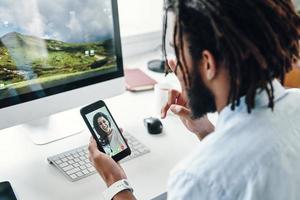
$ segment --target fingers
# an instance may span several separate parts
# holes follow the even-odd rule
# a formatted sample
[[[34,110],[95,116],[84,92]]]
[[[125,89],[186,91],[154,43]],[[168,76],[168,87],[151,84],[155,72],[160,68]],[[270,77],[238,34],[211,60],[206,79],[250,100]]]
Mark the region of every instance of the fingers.
[[[169,59],[168,62],[168,64],[172,71],[174,72],[176,68],[177,62],[175,59]]]
[[[172,89],[173,90],[169,90],[168,95],[168,100],[164,107],[161,110],[161,117],[163,120],[166,116],[169,109],[171,105],[175,104],[177,105],[186,106],[186,96],[182,93],[176,90]]]
[[[170,68],[176,75],[178,79],[183,90],[186,88],[184,79],[186,78],[183,76],[186,76],[185,73],[184,74],[181,70],[177,70],[177,60],[171,59],[169,59],[168,62],[168,64]]]
[[[175,114],[182,118],[189,119],[190,119],[191,113],[191,111],[185,107],[180,105],[171,105],[170,108],[171,111]]]
[[[178,99],[181,94],[179,91],[175,90],[170,90],[168,96],[168,100],[164,107],[161,110],[161,117],[163,120],[166,116],[167,112],[172,104],[176,104]]]
[[[97,157],[99,153],[101,153],[98,149],[97,143],[96,142],[94,138],[92,136],[90,139],[90,143],[88,147],[89,153],[91,157],[96,157],[97,154]]]
[[[91,160],[92,165],[95,166],[96,162],[98,167],[101,167],[103,163],[98,161],[101,160],[105,160],[106,158],[106,154],[103,153],[98,150],[97,144],[94,138],[92,136],[90,139],[90,143],[88,147],[89,153],[89,157],[88,155],[90,162]]]

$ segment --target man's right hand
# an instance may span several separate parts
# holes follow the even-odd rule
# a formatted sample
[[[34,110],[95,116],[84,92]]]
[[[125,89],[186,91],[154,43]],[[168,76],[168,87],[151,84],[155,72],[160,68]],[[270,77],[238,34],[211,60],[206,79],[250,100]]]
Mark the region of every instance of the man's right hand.
[[[186,106],[187,102],[179,91],[174,90],[170,90],[169,93],[169,97],[168,101],[161,111],[161,118],[166,118],[167,112],[170,110],[175,114],[180,117],[181,120],[188,130],[194,133],[201,140],[209,134],[213,132],[214,130],[214,125],[208,120],[207,116],[205,116],[199,119],[192,119],[191,110]]]
[[[188,130],[194,133],[200,140],[204,138],[206,136],[214,131],[214,125],[208,120],[207,116],[205,116],[199,119],[192,119],[192,117],[191,110],[187,107],[188,102],[181,72],[177,72],[176,76],[177,76],[183,90],[183,93],[176,90],[170,90],[169,93],[168,101],[165,106],[161,109],[161,117],[162,119],[166,118],[167,112],[170,110],[175,114],[180,117],[181,120]],[[174,71],[176,64],[177,63],[173,60],[169,60],[169,65],[173,71]]]

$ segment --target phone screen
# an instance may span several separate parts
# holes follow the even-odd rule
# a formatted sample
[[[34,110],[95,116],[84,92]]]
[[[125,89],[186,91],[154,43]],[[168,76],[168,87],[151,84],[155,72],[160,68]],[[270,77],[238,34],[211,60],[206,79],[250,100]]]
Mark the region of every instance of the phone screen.
[[[9,182],[1,182],[0,185],[0,200],[17,200],[12,188]]]
[[[128,148],[117,126],[114,122],[114,121],[107,108],[105,106],[87,114],[86,115],[88,122],[92,128],[94,133],[96,136],[98,140],[98,142],[102,147],[106,154],[107,154],[112,157],[118,154],[124,150]]]

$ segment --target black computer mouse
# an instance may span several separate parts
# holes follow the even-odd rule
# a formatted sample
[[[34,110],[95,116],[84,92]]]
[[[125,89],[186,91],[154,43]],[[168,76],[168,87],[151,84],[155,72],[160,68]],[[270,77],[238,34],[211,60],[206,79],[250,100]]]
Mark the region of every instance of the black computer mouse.
[[[162,133],[163,127],[162,122],[157,118],[149,117],[151,118],[148,118],[144,119],[144,124],[148,131],[148,133],[153,134],[158,134]]]

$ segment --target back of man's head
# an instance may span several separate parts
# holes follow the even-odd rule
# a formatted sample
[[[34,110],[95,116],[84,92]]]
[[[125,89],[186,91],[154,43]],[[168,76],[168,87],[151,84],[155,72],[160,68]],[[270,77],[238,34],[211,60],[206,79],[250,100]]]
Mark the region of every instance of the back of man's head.
[[[232,103],[232,109],[239,104],[240,96],[246,96],[245,100],[249,111],[254,108],[256,91],[260,88],[266,91],[269,97],[269,107],[273,109],[274,103],[274,97],[272,83],[275,77],[283,81],[285,75],[291,68],[295,60],[299,58],[300,19],[295,9],[291,0],[167,0],[166,5],[166,12],[172,10],[175,14],[176,18],[175,22],[174,43],[177,54],[177,58],[184,58],[182,51],[183,36],[186,36],[189,47],[189,52],[192,57],[193,62],[197,63],[201,61],[201,53],[205,50],[211,51],[219,65],[227,68],[230,75],[230,91],[228,99],[228,103]],[[179,59],[180,68],[185,67],[184,59]]]

